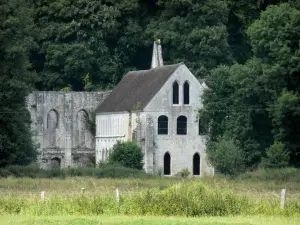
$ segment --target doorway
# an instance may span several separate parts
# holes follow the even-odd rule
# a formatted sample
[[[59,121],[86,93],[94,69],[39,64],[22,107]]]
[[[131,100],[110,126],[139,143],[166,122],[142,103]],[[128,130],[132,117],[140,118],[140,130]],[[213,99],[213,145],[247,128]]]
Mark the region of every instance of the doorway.
[[[193,157],[193,175],[200,175],[200,157],[199,153],[195,153]]]
[[[55,157],[56,158],[52,158],[51,161],[51,169],[60,169],[61,165],[61,160],[59,158]]]
[[[167,151],[164,156],[164,175],[171,175],[171,157],[169,153]]]

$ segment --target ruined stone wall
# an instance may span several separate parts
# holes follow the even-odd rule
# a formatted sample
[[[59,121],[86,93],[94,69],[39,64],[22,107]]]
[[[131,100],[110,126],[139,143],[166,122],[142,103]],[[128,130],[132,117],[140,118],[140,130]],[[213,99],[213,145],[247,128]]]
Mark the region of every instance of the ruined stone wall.
[[[86,126],[85,119],[85,115],[89,115],[92,120],[94,116],[92,113],[100,103],[102,102],[109,92],[32,92],[27,99],[27,104],[31,117],[32,122],[31,127],[33,135],[33,139],[37,146],[39,152],[38,161],[42,168],[50,168],[61,167],[59,168],[85,166],[90,163],[95,156],[95,136]]]

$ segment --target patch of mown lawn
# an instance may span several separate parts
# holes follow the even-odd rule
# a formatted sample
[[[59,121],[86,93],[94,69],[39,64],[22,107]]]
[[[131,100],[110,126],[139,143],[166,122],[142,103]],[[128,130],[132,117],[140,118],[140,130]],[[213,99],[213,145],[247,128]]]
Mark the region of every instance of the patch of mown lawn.
[[[226,225],[230,224],[239,225],[256,225],[260,224],[267,225],[290,225],[299,224],[300,217],[283,217],[255,216],[251,216],[243,217],[245,216],[225,217],[199,217],[195,218],[175,217],[145,217],[123,216],[102,216],[98,217],[80,216],[55,216],[49,217],[45,216],[41,217],[18,216],[12,215],[10,216],[0,216],[0,224],[7,225],[37,225],[41,224],[46,225],[58,225],[62,224],[67,225],[94,225],[98,224],[121,225],[162,225],[181,225],[185,224],[192,225],[204,224],[211,225]]]

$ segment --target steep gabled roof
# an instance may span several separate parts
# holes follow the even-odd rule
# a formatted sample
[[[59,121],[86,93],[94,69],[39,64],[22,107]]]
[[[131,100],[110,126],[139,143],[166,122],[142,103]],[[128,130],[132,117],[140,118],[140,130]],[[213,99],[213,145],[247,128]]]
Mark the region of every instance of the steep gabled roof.
[[[131,110],[135,108],[138,103],[142,110],[150,101],[161,88],[169,78],[182,63],[178,64],[157,67],[149,70],[135,71],[128,72],[118,84],[112,91],[109,95],[99,106],[96,111],[96,113],[119,112]]]

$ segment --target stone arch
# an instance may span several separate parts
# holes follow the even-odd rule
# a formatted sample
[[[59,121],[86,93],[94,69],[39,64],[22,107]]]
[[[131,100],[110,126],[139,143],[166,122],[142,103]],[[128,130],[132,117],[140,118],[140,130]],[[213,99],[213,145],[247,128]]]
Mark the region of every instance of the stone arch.
[[[60,169],[61,167],[61,159],[57,157],[55,157],[51,159],[51,169]]]
[[[188,81],[185,81],[183,87],[183,104],[188,105],[190,104],[190,86]]]
[[[179,104],[179,85],[177,81],[175,81],[172,86],[172,100],[173,104]]]
[[[166,152],[164,155],[164,175],[171,175],[171,156],[169,152]]]
[[[86,142],[89,137],[89,134],[86,125],[86,118],[88,117],[88,113],[84,109],[80,109],[77,113],[76,118],[76,123],[77,145],[80,147],[86,147]]]
[[[56,145],[57,131],[56,133],[58,126],[59,128],[59,113],[54,109],[52,109],[48,112],[47,117],[47,126],[48,136],[49,144],[50,146],[54,146]]]
[[[193,156],[193,175],[200,175],[200,155],[197,151]]]

